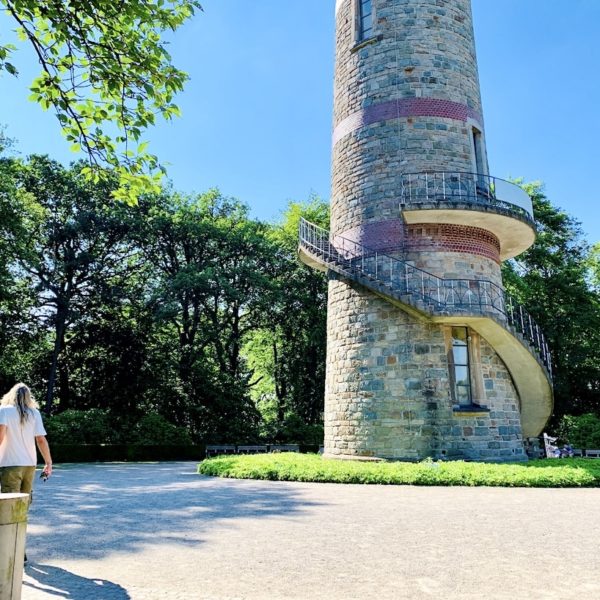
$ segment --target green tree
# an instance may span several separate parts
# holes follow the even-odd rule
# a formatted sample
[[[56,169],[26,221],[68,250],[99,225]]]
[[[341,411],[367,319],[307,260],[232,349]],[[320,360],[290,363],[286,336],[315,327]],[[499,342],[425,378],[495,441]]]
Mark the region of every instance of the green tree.
[[[9,389],[16,381],[29,379],[39,356],[45,349],[43,332],[36,326],[36,319],[32,317],[36,304],[36,297],[33,289],[17,276],[15,267],[19,260],[25,257],[29,251],[27,244],[32,217],[36,215],[36,207],[30,196],[18,185],[17,176],[19,166],[14,160],[0,156],[0,385],[2,389]]]
[[[562,442],[568,443],[577,448],[584,449],[595,449],[600,448],[600,418],[597,414],[589,413],[576,416],[570,415],[565,415],[561,418],[555,431]]]
[[[600,293],[600,242],[597,242],[592,248],[589,254],[588,261],[588,265],[591,285],[595,291]]]
[[[24,282],[36,293],[38,320],[44,322],[52,334],[52,347],[47,378],[45,409],[48,413],[52,409],[57,376],[61,378],[60,411],[70,407],[69,379],[66,360],[61,362],[69,328],[80,319],[85,319],[91,298],[102,290],[113,278],[126,276],[132,251],[128,243],[127,207],[123,205],[115,206],[111,199],[112,188],[109,180],[96,184],[86,181],[81,173],[81,163],[66,168],[45,157],[33,156],[25,163],[17,163],[17,184],[30,200],[27,234],[23,239],[25,249],[18,258],[18,269]]]
[[[254,396],[270,425],[270,435],[278,439],[285,439],[293,429],[295,438],[298,434],[297,420],[312,427],[321,424],[323,407],[325,374],[327,279],[324,274],[304,266],[297,258],[298,230],[300,218],[304,217],[327,228],[329,220],[329,205],[316,197],[304,203],[290,202],[279,224],[272,228],[270,235],[280,249],[279,264],[275,281],[276,291],[267,326],[258,331],[249,341],[246,350],[257,381]],[[313,435],[307,431],[313,444]]]
[[[28,44],[41,68],[41,74],[32,82],[30,99],[47,109],[52,108],[56,114],[67,140],[71,142],[73,151],[83,150],[87,154],[96,179],[104,173],[96,167],[112,167],[119,177],[120,187],[112,191],[115,196],[133,201],[141,192],[156,189],[160,173],[157,158],[146,151],[147,143],[141,141],[142,132],[155,122],[157,114],[167,119],[180,113],[173,101],[175,94],[183,89],[187,75],[172,65],[163,34],[177,29],[201,7],[197,0],[69,0],[65,1],[13,0],[0,0],[0,4],[17,25],[18,40]],[[0,69],[17,76],[17,68],[9,61],[16,48],[13,44],[0,45]]]
[[[168,398],[167,416],[180,424],[190,424],[198,435],[213,435],[232,440],[253,437],[259,416],[250,398],[251,373],[241,350],[245,340],[251,332],[264,325],[271,296],[274,262],[277,248],[266,234],[267,226],[248,218],[248,208],[236,200],[225,198],[215,189],[207,193],[192,197],[169,194],[143,201],[140,206],[142,227],[140,241],[148,262],[155,266],[154,277],[149,281],[158,325],[165,331],[162,338],[177,358],[176,371]]]
[[[579,413],[600,410],[600,300],[597,292],[590,286],[589,269],[590,250],[584,240],[579,223],[565,212],[555,206],[546,198],[542,184],[537,182],[522,185],[532,198],[538,228],[536,242],[531,248],[504,266],[504,279],[506,287],[522,301],[545,333],[550,345],[554,368],[555,416],[559,417],[566,413]]]
[[[139,261],[134,261],[125,272],[118,272],[108,277],[103,286],[95,291],[86,301],[85,314],[76,314],[69,328],[67,351],[61,356],[62,368],[69,376],[70,403],[79,409],[98,408],[108,410],[122,421],[134,421],[142,414],[155,409],[154,399],[162,392],[163,372],[168,371],[169,355],[157,341],[161,333],[155,322],[151,309],[145,299],[146,287],[143,279],[151,271]]]

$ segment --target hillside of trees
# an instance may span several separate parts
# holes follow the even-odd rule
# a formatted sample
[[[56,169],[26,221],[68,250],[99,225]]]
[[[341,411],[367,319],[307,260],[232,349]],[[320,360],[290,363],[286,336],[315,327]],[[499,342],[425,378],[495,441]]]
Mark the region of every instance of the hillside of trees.
[[[250,217],[248,206],[213,189],[199,195],[187,195],[165,188],[161,193],[144,195],[135,206],[115,202],[112,193],[119,182],[105,176],[97,184],[82,175],[83,163],[65,167],[41,155],[22,159],[4,155],[0,162],[0,386],[5,391],[16,381],[28,382],[61,441],[118,443],[131,441],[167,443],[171,440],[199,442],[289,442],[317,444],[321,442],[325,363],[326,277],[300,264],[296,256],[298,219],[302,215],[327,228],[328,205],[317,198],[289,204],[278,223],[264,223]],[[506,285],[528,308],[547,334],[555,363],[555,428],[563,415],[600,414],[600,251],[585,244],[578,222],[552,204],[544,195],[541,184],[528,184],[540,227],[536,246],[505,266]]]

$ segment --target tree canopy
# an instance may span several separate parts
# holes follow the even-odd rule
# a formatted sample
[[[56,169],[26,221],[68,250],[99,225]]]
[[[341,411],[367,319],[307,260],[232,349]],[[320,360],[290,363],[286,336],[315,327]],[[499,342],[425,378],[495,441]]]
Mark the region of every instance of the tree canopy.
[[[89,439],[102,430],[110,441],[118,441],[120,431],[157,428],[153,420],[140,424],[143,416],[156,415],[198,440],[250,442],[265,438],[297,442],[320,435],[325,357],[325,315],[326,279],[297,262],[293,230],[302,211],[318,211],[326,217],[326,205],[319,201],[292,205],[282,224],[273,225],[250,218],[248,206],[213,189],[203,194],[180,194],[168,189],[144,195],[136,206],[111,201],[114,182],[109,176],[96,184],[82,176],[82,163],[65,167],[46,157],[33,156],[26,159],[0,158],[0,339],[0,385],[6,387],[18,380],[29,381],[48,413],[60,416],[57,427],[74,440]],[[77,419],[89,433],[75,431]],[[96,411],[94,420],[83,416],[90,410]],[[161,420],[161,436],[167,434]]]
[[[545,195],[542,183],[535,182],[522,185],[532,198],[538,231],[535,243],[531,248],[505,265],[503,274],[506,287],[524,304],[543,330],[550,345],[554,367],[555,414],[557,418],[566,413],[578,414],[592,410],[600,411],[600,295],[591,283],[596,275],[590,268],[597,264],[594,260],[595,254],[585,241],[579,223],[564,211],[552,204]]]

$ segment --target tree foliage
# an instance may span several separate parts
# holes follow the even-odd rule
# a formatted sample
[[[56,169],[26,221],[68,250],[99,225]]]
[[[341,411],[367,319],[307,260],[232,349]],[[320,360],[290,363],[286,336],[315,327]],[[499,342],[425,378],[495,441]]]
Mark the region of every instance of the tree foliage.
[[[127,240],[128,222],[124,217],[125,207],[114,206],[110,196],[112,188],[109,183],[92,184],[82,177],[82,164],[75,165],[68,169],[45,157],[33,157],[26,163],[13,161],[13,178],[18,188],[29,199],[27,215],[23,216],[24,231],[20,236],[22,246],[14,266],[21,279],[36,296],[36,307],[43,315],[38,320],[52,330],[52,348],[47,383],[45,406],[48,412],[52,406],[60,356],[64,348],[70,325],[88,314],[91,299],[101,291],[108,281],[125,276],[129,249]],[[68,377],[62,372],[61,409],[69,408]]]
[[[313,443],[322,436],[320,425],[323,398],[325,278],[300,265],[295,256],[295,239],[287,216],[282,225],[272,226],[250,218],[247,206],[214,190],[198,195],[180,195],[169,190],[145,196],[137,206],[115,205],[110,200],[110,185],[85,181],[78,163],[67,169],[44,157],[5,161],[7,194],[18,190],[24,200],[23,209],[12,218],[15,243],[10,245],[4,309],[7,345],[0,352],[0,376],[8,383],[16,378],[15,363],[20,364],[21,379],[32,380],[48,411],[76,421],[80,411],[100,410],[134,432],[143,415],[157,415],[200,440],[219,442],[228,440],[255,442],[260,438]],[[27,343],[19,361],[14,360],[25,339]],[[255,345],[258,339],[265,339],[265,353]],[[263,404],[258,390],[275,403]],[[325,204],[319,203],[322,216],[327,213]]]
[[[156,156],[147,152],[147,143],[140,139],[146,128],[154,124],[157,116],[169,119],[180,113],[173,97],[183,89],[187,75],[172,65],[164,37],[165,32],[174,32],[201,7],[197,0],[50,0],[0,0],[0,4],[16,23],[18,40],[29,45],[42,70],[32,83],[30,100],[37,102],[44,109],[53,108],[65,136],[74,151],[83,150],[89,158],[90,168],[84,173],[97,180],[104,172],[97,167],[112,167],[119,178],[120,186],[112,191],[114,196],[132,201],[143,191],[157,190],[161,174]],[[10,60],[16,46],[4,43],[0,48],[0,69],[17,76],[17,69]]]
[[[263,408],[269,432],[274,438],[289,439],[296,441],[314,439],[315,435],[323,437],[314,430],[321,427],[323,407],[325,371],[327,282],[325,275],[301,264],[297,257],[297,236],[299,221],[301,216],[328,228],[329,206],[317,197],[303,203],[290,202],[279,223],[269,233],[280,250],[280,263],[275,280],[276,294],[270,308],[268,323],[251,338],[246,349],[257,379],[254,396]]]
[[[554,366],[555,414],[557,418],[566,413],[579,413],[600,410],[600,299],[596,290],[590,284],[590,260],[593,255],[584,240],[579,223],[565,212],[555,206],[546,198],[542,184],[537,182],[522,185],[532,198],[538,228],[536,242],[530,249],[504,266],[504,281],[507,288],[518,297],[542,328],[549,342]]]
[[[597,414],[591,413],[587,413],[576,416],[572,415],[564,415],[560,420],[557,427],[556,432],[560,437],[560,440],[571,445],[576,448],[583,449],[596,449],[600,448],[600,418]]]

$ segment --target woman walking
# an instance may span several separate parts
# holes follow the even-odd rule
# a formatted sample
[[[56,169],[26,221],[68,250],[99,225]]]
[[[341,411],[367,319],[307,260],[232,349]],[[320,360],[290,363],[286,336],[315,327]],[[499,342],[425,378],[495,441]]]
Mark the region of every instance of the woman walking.
[[[0,492],[5,493],[26,493],[32,495],[33,481],[37,459],[35,446],[37,445],[45,462],[42,476],[48,478],[52,472],[52,460],[41,415],[28,387],[22,383],[18,383],[6,394],[2,398],[0,405]]]

